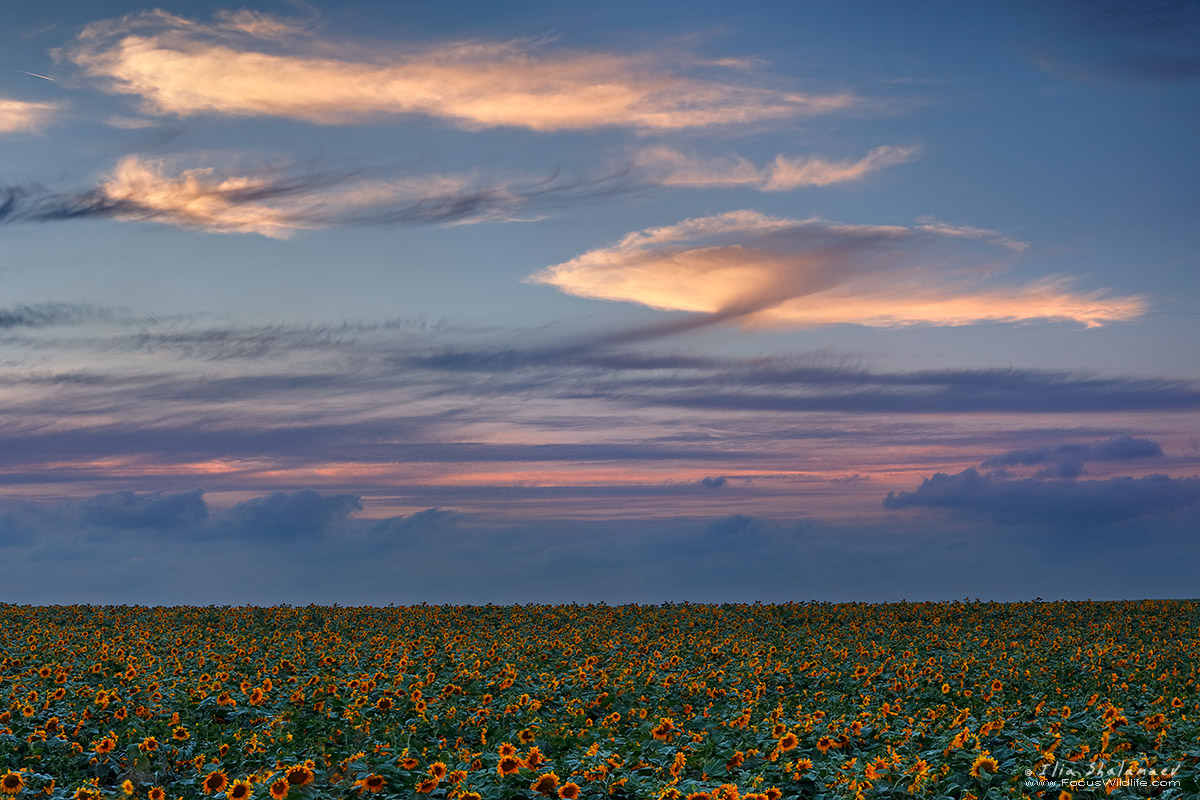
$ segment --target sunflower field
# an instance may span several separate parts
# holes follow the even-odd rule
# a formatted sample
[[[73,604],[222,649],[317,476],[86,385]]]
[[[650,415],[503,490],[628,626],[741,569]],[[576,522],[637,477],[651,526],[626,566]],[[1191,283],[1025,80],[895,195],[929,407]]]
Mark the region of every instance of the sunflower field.
[[[0,606],[0,798],[385,798],[680,798],[710,800],[805,798],[1198,797],[1200,793],[1200,604],[1192,601],[963,603],[606,606],[222,607]]]

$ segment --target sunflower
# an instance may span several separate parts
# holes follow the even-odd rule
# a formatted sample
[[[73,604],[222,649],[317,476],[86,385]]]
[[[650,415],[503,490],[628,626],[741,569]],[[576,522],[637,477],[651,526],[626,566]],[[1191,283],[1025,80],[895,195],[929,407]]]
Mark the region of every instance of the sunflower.
[[[384,777],[376,774],[371,774],[356,782],[359,786],[366,789],[370,792],[375,793],[381,791],[386,785],[386,781]]]
[[[816,745],[817,749],[823,754],[825,754],[836,745],[834,742],[829,736],[823,736],[818,739]]]
[[[306,786],[310,784],[314,781],[315,777],[313,770],[306,764],[298,764],[287,769],[285,779],[289,785],[302,786]]]
[[[278,778],[270,784],[269,791],[270,795],[273,800],[281,800],[287,796],[289,792],[290,786],[286,778]]]
[[[21,792],[24,787],[22,772],[13,772],[10,770],[2,777],[0,777],[0,793],[15,795]]]
[[[227,800],[246,800],[251,797],[253,789],[251,783],[246,780],[235,780],[231,785],[226,794]]]
[[[432,776],[440,780],[446,777],[448,767],[444,762],[438,761],[430,765],[429,770]]]
[[[381,712],[386,712],[391,710],[393,704],[391,699],[388,697],[381,697],[376,701],[375,706],[376,709]]]
[[[74,800],[100,800],[101,794],[98,788],[94,787],[79,787],[75,792],[73,796]]]
[[[161,787],[155,786],[150,789],[147,796],[149,800],[166,800],[166,795],[165,790]]]
[[[763,793],[768,800],[782,800],[783,795],[782,791],[776,787],[769,788]]]
[[[94,752],[101,754],[106,754],[112,752],[115,748],[116,742],[110,738],[106,737],[94,743]]]
[[[182,726],[178,726],[173,729],[172,735],[172,739],[179,742],[186,741],[190,736],[190,735],[186,728]]]
[[[135,791],[135,787],[133,783],[130,779],[127,779],[121,783],[121,789],[125,796],[132,796]]]
[[[711,794],[707,792],[695,792],[687,795],[685,800],[714,800]]]
[[[414,770],[419,764],[418,758],[410,757],[404,757],[397,760],[397,765],[406,770]]]
[[[661,740],[669,739],[675,728],[673,720],[669,718],[660,718],[660,723],[650,730],[654,739]]]
[[[577,800],[580,793],[580,788],[575,782],[567,782],[559,789],[558,796],[564,800]]]
[[[524,763],[531,768],[535,768],[546,761],[545,757],[540,751],[539,746],[532,746],[524,760]]]
[[[553,772],[541,775],[530,787],[531,790],[540,794],[552,797],[556,795],[559,784],[559,777]]]
[[[414,791],[419,794],[426,794],[430,793],[438,786],[439,782],[437,778],[433,778],[431,777],[418,783]]]
[[[982,772],[994,774],[998,771],[998,762],[987,753],[984,753],[975,758],[969,771],[971,776],[976,777],[980,777]]]
[[[802,758],[794,762],[794,767],[797,772],[805,772],[813,768],[813,763],[810,759]],[[767,794],[770,794],[769,790]]]
[[[459,800],[482,800],[482,796],[477,792],[472,791],[464,793],[460,796]]]
[[[782,751],[786,752],[796,748],[799,744],[799,739],[794,733],[788,732],[778,740],[778,748]]]
[[[514,756],[505,756],[500,759],[497,767],[498,773],[502,776],[518,773],[522,763]]]
[[[498,755],[502,757],[511,757],[517,755],[517,748],[510,743],[501,743],[498,749]]]
[[[227,775],[222,771],[218,770],[214,770],[207,775],[202,784],[202,788],[205,794],[213,794],[223,791],[228,783]]]

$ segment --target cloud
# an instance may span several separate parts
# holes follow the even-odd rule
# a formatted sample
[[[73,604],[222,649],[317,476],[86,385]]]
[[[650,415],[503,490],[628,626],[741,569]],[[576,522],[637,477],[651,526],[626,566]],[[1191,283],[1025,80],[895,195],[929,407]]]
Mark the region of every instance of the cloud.
[[[173,493],[159,491],[140,494],[130,491],[99,494],[83,502],[80,508],[80,518],[85,523],[105,528],[122,529],[172,529],[194,525],[208,518],[209,511],[201,490]]]
[[[240,535],[284,540],[323,534],[334,524],[344,521],[354,512],[362,509],[361,499],[357,495],[349,494],[326,495],[310,488],[294,492],[275,492],[267,496],[244,501],[237,504],[221,515],[218,525]]]
[[[57,103],[24,101],[0,96],[0,135],[12,133],[27,132],[38,132],[58,111],[60,107]]]
[[[468,41],[374,49],[316,40],[303,23],[249,12],[219,15],[211,25],[158,11],[90,24],[62,54],[109,91],[140,97],[147,113],[178,115],[282,116],[324,124],[346,124],[393,115],[418,114],[441,118],[466,129],[510,126],[542,131],[619,127],[649,130],[673,130],[825,113],[852,106],[857,100],[848,94],[817,95],[716,82],[671,71],[658,55],[568,51],[529,41],[488,42]]]
[[[939,473],[925,479],[915,491],[889,492],[883,501],[884,508],[897,509],[917,507],[941,508],[1006,524],[1045,522],[1072,527],[1085,527],[1109,524],[1135,518],[1159,515],[1197,504],[1200,500],[1200,477],[1174,478],[1159,474],[1139,478],[1118,477],[1107,480],[1045,480],[1037,478],[1015,479],[993,474],[982,474],[973,467],[956,474]]]
[[[593,250],[529,276],[528,282],[548,284],[575,296],[637,303],[654,308],[706,315],[681,323],[689,327],[733,320],[745,325],[796,327],[843,324],[889,327],[919,324],[948,325],[1035,320],[1071,320],[1091,327],[1140,315],[1146,304],[1140,297],[1110,297],[1103,292],[1073,293],[1062,278],[1013,287],[983,285],[970,269],[963,268],[960,254],[949,258],[942,247],[965,236],[962,231],[944,231],[928,224],[918,227],[840,224],[820,219],[792,220],[740,210],[631,233],[611,247]],[[675,331],[674,322],[662,329],[646,331],[650,336]]]
[[[955,225],[934,219],[930,217],[922,217],[918,220],[920,230],[944,236],[978,240],[999,245],[1018,252],[1025,250],[1029,244],[1014,239],[994,230],[972,226]]]
[[[0,222],[29,221],[44,222],[99,217],[130,221],[152,221],[187,229],[221,233],[249,233],[283,239],[303,230],[362,225],[456,223],[507,220],[519,211],[559,207],[635,190],[622,172],[596,178],[550,176],[546,178],[482,183],[468,176],[424,175],[390,179],[366,177],[349,172],[315,171],[293,166],[261,169],[237,174],[212,167],[184,168],[163,160],[133,155],[122,158],[113,171],[92,189],[73,193],[58,193],[36,188],[0,186]]]
[[[1035,43],[1035,60],[1040,66],[1072,77],[1086,80],[1185,81],[1200,78],[1200,16],[1194,3],[1183,0],[1060,0],[1052,3],[1028,3],[1028,10],[1037,10],[1026,18],[1050,23],[1047,30],[1034,32],[1031,38]]]
[[[919,147],[882,146],[874,149],[857,161],[833,161],[818,157],[791,157],[779,154],[769,166],[760,168],[740,156],[703,159],[688,155],[666,145],[641,149],[634,158],[634,164],[649,175],[655,181],[664,185],[698,187],[744,186],[765,191],[785,191],[808,186],[823,186],[860,180],[871,172],[910,161],[919,153]]]
[[[598,603],[851,601],[944,600],[969,596],[1001,599],[1193,596],[1199,554],[1193,528],[1176,525],[1165,532],[1155,519],[1102,532],[1061,531],[1048,537],[1044,525],[1027,531],[973,520],[969,530],[928,527],[928,521],[895,520],[886,531],[795,518],[767,519],[747,514],[718,514],[656,519],[620,518],[598,521],[551,519],[520,524],[435,507],[381,520],[346,518],[334,522],[293,546],[246,529],[243,536],[213,536],[214,520],[156,531],[81,526],[73,503],[0,501],[0,543],[6,563],[6,599],[16,603],[169,604],[207,605],[449,603]],[[1153,569],[1130,568],[1120,581],[1097,581],[1097,575],[1111,576],[1114,564],[1140,565],[1149,552],[1156,561]]]
[[[0,308],[0,330],[19,328],[37,328],[50,326],[78,324],[91,321],[111,319],[113,315],[110,310],[86,304],[51,302],[53,303],[21,304],[8,308]]]
[[[1125,435],[1094,443],[1071,442],[1051,447],[1031,448],[1015,450],[985,460],[980,466],[987,468],[1049,464],[1050,466],[1038,473],[1036,477],[1078,477],[1086,472],[1083,466],[1084,462],[1105,461],[1120,461],[1161,456],[1163,452],[1160,446],[1151,440]]]

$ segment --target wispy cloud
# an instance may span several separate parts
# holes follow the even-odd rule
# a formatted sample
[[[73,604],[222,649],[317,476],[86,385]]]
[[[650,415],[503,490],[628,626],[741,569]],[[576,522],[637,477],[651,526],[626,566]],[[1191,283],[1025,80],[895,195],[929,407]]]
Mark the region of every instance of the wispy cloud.
[[[1027,243],[1015,239],[995,230],[973,226],[961,225],[956,225],[935,219],[931,217],[922,217],[917,220],[919,229],[942,236],[977,240],[999,245],[1018,252],[1023,251],[1029,247]]]
[[[43,222],[103,216],[124,221],[152,221],[186,229],[223,233],[250,233],[284,239],[300,231],[352,225],[460,223],[514,219],[519,212],[552,209],[637,190],[623,171],[596,178],[552,174],[545,178],[482,181],[471,176],[430,174],[395,178],[366,176],[352,171],[321,171],[297,165],[242,171],[209,167],[182,167],[166,160],[133,155],[122,158],[113,171],[91,189],[72,193],[54,192],[40,187],[0,186],[0,223],[22,220]]]
[[[648,175],[652,181],[670,186],[705,187],[730,187],[743,186],[766,191],[785,191],[810,186],[824,186],[861,180],[869,173],[913,160],[919,152],[919,147],[884,146],[875,148],[859,160],[831,160],[816,156],[796,156],[778,155],[771,164],[760,168],[741,156],[699,157],[663,145],[641,149],[634,157],[634,164]]]
[[[76,324],[93,321],[113,319],[113,312],[109,309],[88,304],[52,302],[33,304],[20,304],[7,308],[0,308],[0,330],[20,328],[38,328],[50,326]]]
[[[1001,468],[1017,466],[1044,465],[1034,477],[1076,478],[1086,472],[1085,462],[1122,461],[1163,456],[1160,444],[1147,439],[1124,435],[1093,443],[1079,442],[1069,442],[1049,447],[1025,448],[1014,450],[985,460],[980,466],[987,468]]]
[[[1064,279],[1050,279],[1022,286],[987,286],[975,274],[985,259],[942,252],[945,243],[962,238],[994,242],[999,233],[926,224],[917,227],[842,224],[820,219],[792,220],[741,210],[628,234],[614,246],[590,251],[529,276],[528,282],[548,284],[576,296],[637,303],[654,308],[706,315],[683,325],[736,321],[742,324],[800,327],[846,323],[880,327],[926,324],[955,326],[991,321],[1071,320],[1091,327],[1140,315],[1146,304],[1140,297],[1112,297],[1101,291],[1073,293]]]
[[[1029,19],[1049,24],[1046,30],[1033,33],[1035,62],[1041,67],[1074,78],[1088,80],[1184,81],[1200,78],[1200,18],[1193,3],[1170,0],[1163,2],[1142,2],[1138,0],[1108,0],[1104,2],[1086,2],[1082,0],[1060,0],[1059,2],[1030,4],[1039,13],[1027,15]]]
[[[58,103],[25,101],[0,96],[0,135],[21,132],[36,132],[46,125],[61,108]]]
[[[91,24],[62,54],[110,91],[141,97],[147,112],[174,115],[211,114],[290,117],[325,124],[344,124],[396,114],[423,114],[467,128],[510,126],[542,131],[612,127],[670,130],[820,114],[849,107],[857,101],[849,94],[819,95],[716,82],[671,71],[658,55],[568,51],[532,41],[485,42],[467,41],[381,50],[317,40],[300,22],[249,12],[225,13],[208,25],[158,10]]]

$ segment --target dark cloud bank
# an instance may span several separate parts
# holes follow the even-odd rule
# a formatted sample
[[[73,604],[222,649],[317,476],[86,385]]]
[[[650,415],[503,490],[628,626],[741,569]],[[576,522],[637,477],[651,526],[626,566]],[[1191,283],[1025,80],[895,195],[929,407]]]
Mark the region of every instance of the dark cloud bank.
[[[955,599],[1101,598],[1194,595],[1194,570],[1200,558],[1195,536],[1200,479],[1121,479],[1104,487],[1073,484],[1076,492],[1029,504],[1032,483],[984,477],[970,470],[959,476],[935,476],[913,495],[928,503],[995,508],[1008,501],[1026,504],[1024,529],[984,524],[930,530],[922,521],[882,520],[871,526],[839,525],[810,519],[770,520],[744,515],[603,521],[552,520],[515,524],[434,508],[386,519],[359,519],[360,497],[307,490],[267,494],[221,509],[210,509],[202,492],[111,492],[69,502],[10,502],[0,508],[0,556],[7,566],[2,601],[43,603],[234,604],[337,602],[345,604],[438,603],[737,601]],[[1070,514],[1098,501],[1120,510],[1092,524]],[[1116,563],[1129,569],[1117,584],[1107,579]],[[911,506],[923,504],[895,494],[888,504]]]

